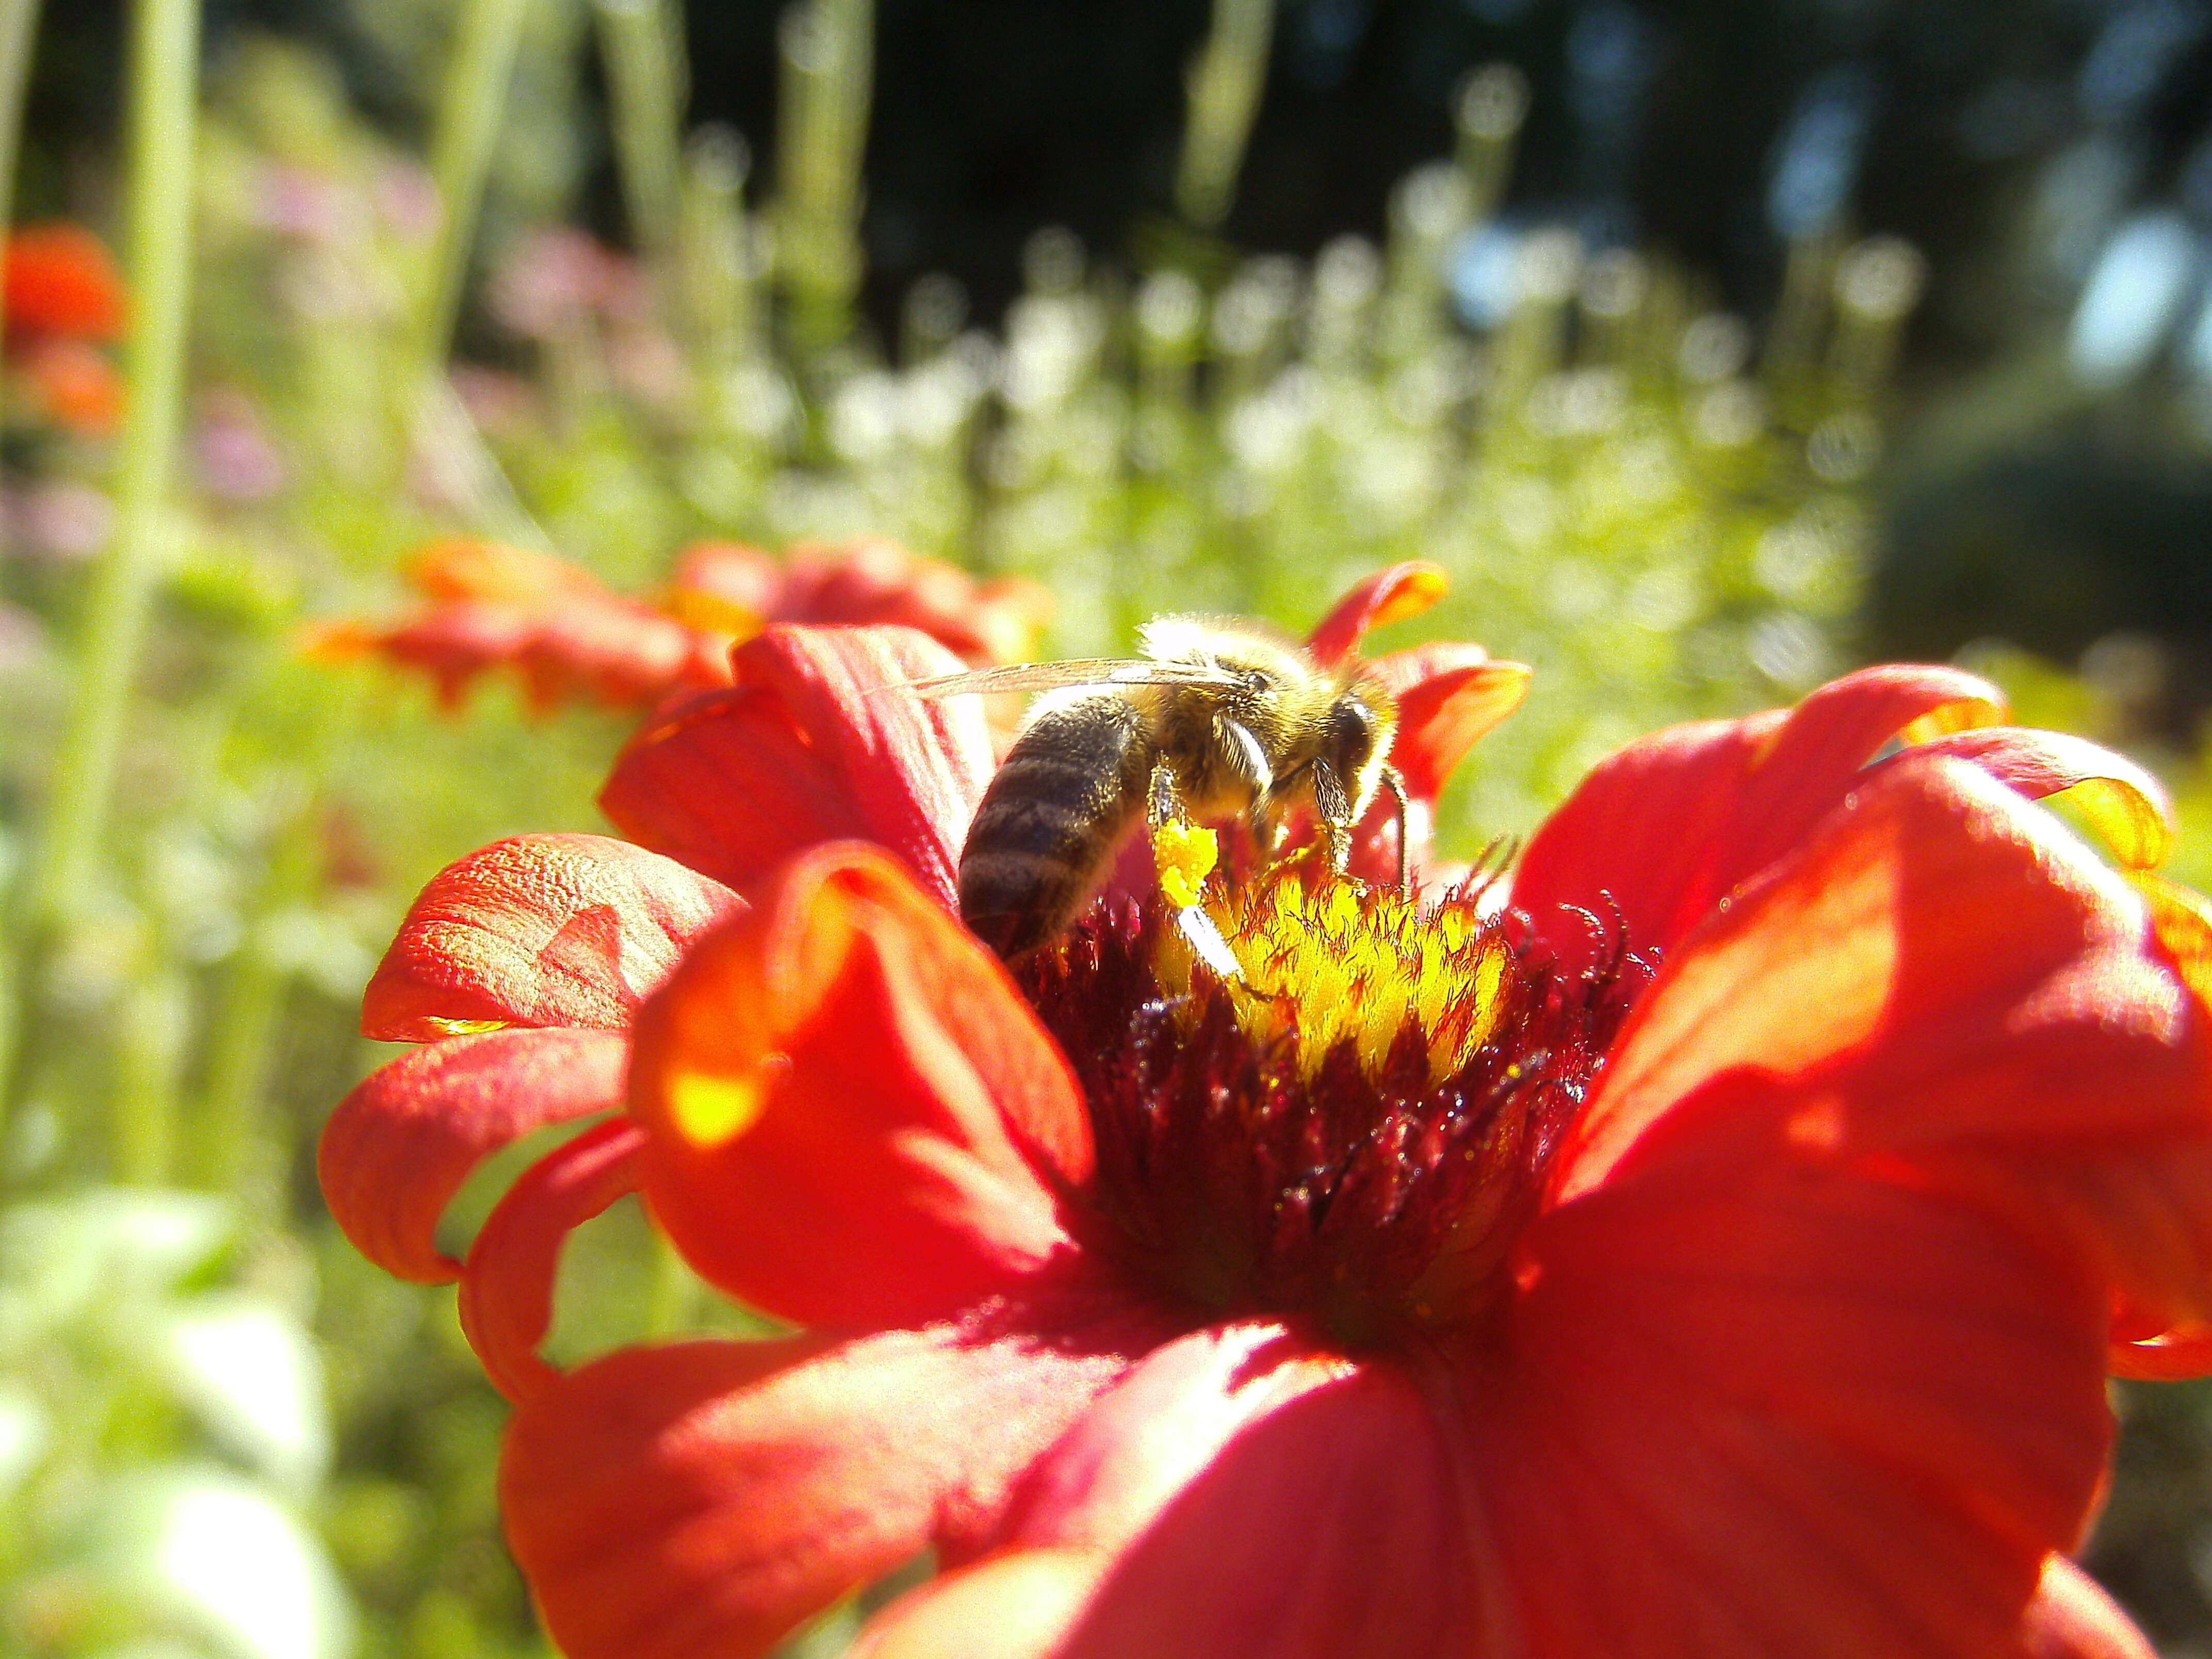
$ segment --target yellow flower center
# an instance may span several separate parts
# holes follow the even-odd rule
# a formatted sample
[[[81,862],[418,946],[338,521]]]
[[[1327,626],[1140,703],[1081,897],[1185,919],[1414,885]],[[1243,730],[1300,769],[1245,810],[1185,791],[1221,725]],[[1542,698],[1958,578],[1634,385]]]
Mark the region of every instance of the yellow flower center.
[[[1088,1243],[1211,1316],[1245,1312],[1304,1318],[1349,1350],[1468,1324],[1491,1305],[1510,1242],[1538,1202],[1543,1174],[1648,966],[1622,950],[1599,969],[1562,977],[1475,884],[1435,900],[1336,877],[1312,855],[1292,854],[1240,881],[1212,868],[1212,837],[1171,825],[1154,838],[1161,888],[1152,898],[1103,904],[1021,963],[1017,975],[1082,1085],[1098,1150],[1096,1174],[1067,1198]]]
[[[1240,1022],[1257,1044],[1290,1046],[1303,1079],[1310,1081],[1340,1044],[1350,1043],[1364,1073],[1377,1076],[1410,1032],[1419,1037],[1432,1084],[1460,1072],[1497,1030],[1515,970],[1514,954],[1500,931],[1481,914],[1480,892],[1427,902],[1343,878],[1308,879],[1310,863],[1283,860],[1249,883],[1207,882],[1217,853],[1212,831],[1169,824],[1153,836],[1163,895],[1184,917],[1181,931],[1161,934],[1156,966],[1164,989],[1187,997],[1194,972],[1227,978]],[[1194,947],[1194,929],[1220,942],[1218,950]],[[1202,857],[1189,850],[1203,836]]]

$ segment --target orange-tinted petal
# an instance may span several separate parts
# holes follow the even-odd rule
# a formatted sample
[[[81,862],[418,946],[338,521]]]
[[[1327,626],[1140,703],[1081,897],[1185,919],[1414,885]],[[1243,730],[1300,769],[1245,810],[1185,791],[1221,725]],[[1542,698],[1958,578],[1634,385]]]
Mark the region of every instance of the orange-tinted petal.
[[[410,574],[433,602],[424,611],[389,628],[349,627],[325,633],[325,642],[352,646],[431,674],[445,702],[454,704],[477,678],[501,666],[519,671],[533,707],[544,711],[580,696],[617,707],[652,707],[673,694],[727,684],[726,635],[702,630],[638,601],[614,593],[583,568],[543,551],[470,540],[434,543],[417,560]]]
[[[432,599],[451,602],[483,601],[514,605],[535,605],[562,597],[605,598],[608,592],[589,572],[549,552],[459,538],[431,543],[414,560],[408,573],[415,586]]]
[[[810,847],[842,838],[870,840],[895,852],[949,910],[955,902],[958,850],[994,763],[981,700],[969,696],[927,701],[894,686],[960,669],[960,661],[927,637],[907,629],[781,627],[740,645],[733,655],[737,689],[701,697],[646,727],[623,752],[599,799],[604,811],[627,836],[748,893],[787,860]]]
[[[2191,987],[2201,1002],[2212,1006],[2212,904],[2202,893],[2147,872],[2131,871],[2128,878],[2148,907],[2154,932],[2185,983]]]
[[[1492,659],[1481,647],[1446,642],[1413,648],[1378,658],[1372,666],[1398,698],[1400,722],[1391,756],[1412,795],[1432,802],[1471,747],[1516,708],[1526,696],[1532,671],[1522,664]]]
[[[1449,575],[1440,566],[1425,562],[1406,562],[1388,568],[1362,580],[1346,594],[1308,636],[1308,649],[1323,665],[1332,665],[1357,650],[1368,630],[1426,611],[1442,598],[1449,586]]]
[[[782,583],[782,570],[772,556],[758,549],[731,543],[707,542],[690,547],[678,562],[664,606],[671,614],[697,627],[718,629],[737,638],[748,637],[775,616]]]
[[[568,602],[548,608],[534,623],[515,658],[535,705],[548,709],[574,697],[585,695],[611,707],[647,708],[687,687],[686,678],[697,659],[696,632],[672,618],[631,601],[610,595],[593,603]],[[726,677],[716,672],[710,679],[690,681],[690,689],[721,683]],[[720,663],[722,646],[718,639],[708,659]]]
[[[402,666],[416,669],[429,676],[443,706],[456,708],[476,680],[487,672],[516,660],[532,635],[533,622],[529,611],[504,604],[457,600],[439,606],[430,613],[386,629],[367,628],[326,632],[324,639],[349,639],[367,651]]]
[[[104,341],[119,337],[125,326],[127,296],[123,282],[104,244],[79,225],[60,222],[20,228],[7,236],[4,264],[4,303],[7,331],[11,334],[35,332]]]
[[[2001,708],[1995,689],[1971,675],[1940,666],[1889,665],[1862,671],[1820,689],[1791,710],[1671,728],[1635,742],[1600,764],[1534,836],[1514,879],[1513,898],[1571,972],[1603,957],[1618,926],[1633,951],[1668,950],[1731,889],[1791,849],[1854,787],[1869,760],[1898,736],[1932,736],[1995,720]]]
[[[1053,609],[1048,591],[1024,578],[1003,578],[979,586],[964,571],[939,561],[918,557],[894,543],[872,538],[835,548],[801,544],[790,550],[781,574],[781,586],[767,619],[799,623],[905,626],[926,633],[966,661],[979,665],[1024,659],[1030,655]]]
[[[420,894],[363,995],[363,1034],[387,1041],[430,1041],[486,1024],[625,1030],[644,997],[663,982],[690,942],[744,908],[730,890],[674,861],[611,838],[575,834],[520,836],[482,849],[443,871]]]
[[[2107,1364],[2114,1375],[2139,1381],[2183,1381],[2212,1375],[2212,1326],[2201,1322],[2190,1322],[2141,1339],[2116,1338],[2107,1352]]]
[[[551,1326],[555,1279],[562,1250],[571,1231],[637,1188],[636,1155],[643,1137],[635,1123],[619,1118],[595,1127],[538,1161],[516,1182],[489,1216],[471,1248],[459,1286],[459,1315],[462,1328],[492,1382],[512,1401],[520,1401],[550,1380],[555,1372],[536,1352]]]
[[[930,1547],[988,1529],[1005,1507],[1013,1482],[1152,1339],[1145,1330],[1069,1322],[1063,1310],[1002,1310],[1000,1320],[890,1331],[837,1345],[817,1338],[628,1350],[552,1381],[523,1401],[508,1431],[500,1488],[510,1540],[555,1639],[570,1659],[740,1659],[766,1651],[796,1623]]]
[[[1987,727],[1937,738],[1905,754],[1942,754],[1970,761],[2027,799],[2062,798],[2072,805],[2120,864],[2132,869],[2154,869],[2169,857],[2176,841],[2172,805],[2164,788],[2145,769],[2111,750],[2077,737],[2025,728]]]
[[[118,429],[125,410],[126,386],[118,371],[99,348],[68,336],[39,338],[22,352],[22,368],[46,418],[55,425],[90,436],[106,436]]]
[[[2076,1249],[2156,1327],[2212,1313],[2212,1072],[2202,1007],[2175,979],[2130,889],[2061,827],[1978,770],[1954,759],[1911,757],[1867,776],[1850,802],[1799,850],[1682,944],[1620,1038],[1611,1063],[1554,1171],[1556,1191],[1571,1197],[1655,1161],[1715,1158],[1735,1141],[1783,1132],[1810,1158],[1893,1164],[1920,1181],[1953,1182]]]
[[[1762,1143],[1746,1133],[1729,1152],[1628,1172],[1538,1219],[1522,1242],[1519,1293],[1507,1312],[1497,1365],[1470,1370],[1465,1402],[1491,1542],[1503,1558],[1532,1659],[1943,1659],[2009,1652],[2048,1552],[2074,1543],[2096,1494],[2111,1433],[2102,1382],[2103,1291],[2081,1267],[2029,1233],[1942,1194],[1807,1155],[1770,1115]]]
[[[876,848],[850,842],[821,848],[789,866],[755,913],[697,948],[640,1017],[630,1106],[651,1133],[646,1189],[658,1217],[697,1270],[744,1301],[803,1324],[854,1328],[923,1321],[1013,1286],[1072,1248],[1060,1228],[1055,1196],[1087,1176],[1092,1155],[1088,1122],[1069,1070],[994,958]]]
[[[2158,1659],[2151,1644],[2099,1586],[2065,1557],[2054,1553],[2046,1559],[2040,1584],[2021,1628],[2022,1659]]]
[[[613,1109],[621,1103],[629,1045],[613,1033],[576,1030],[517,1030],[459,1037],[415,1050],[371,1074],[337,1106],[321,1137],[318,1161],[321,1186],[333,1217],[362,1254],[395,1275],[423,1283],[441,1283],[458,1276],[461,1265],[436,1249],[434,1233],[448,1202],[482,1159],[536,1128]]]
[[[1401,1659],[1401,1656],[1492,1652],[1483,1644],[1458,1455],[1424,1394],[1390,1365],[1354,1366],[1261,1325],[1197,1333],[1152,1355],[1079,1423],[1033,1474],[1006,1548],[888,1610],[858,1650],[870,1658],[1132,1659],[1182,1653],[1215,1659]],[[977,1645],[958,1645],[963,1625]]]

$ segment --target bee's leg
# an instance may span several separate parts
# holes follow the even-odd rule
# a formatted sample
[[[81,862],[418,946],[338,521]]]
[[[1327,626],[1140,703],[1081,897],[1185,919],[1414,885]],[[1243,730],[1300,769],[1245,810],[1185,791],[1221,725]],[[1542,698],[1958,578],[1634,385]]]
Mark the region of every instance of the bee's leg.
[[[1346,873],[1352,847],[1351,804],[1342,782],[1327,763],[1317,760],[1310,766],[1311,786],[1316,817],[1327,839],[1331,871],[1340,878]]]
[[[1164,759],[1155,763],[1150,775],[1148,801],[1150,823],[1154,831],[1184,817],[1181,787],[1172,767]]]
[[[1411,898],[1413,892],[1411,878],[1408,832],[1409,799],[1402,776],[1394,766],[1385,764],[1381,770],[1381,781],[1389,791],[1395,804],[1397,833],[1398,885],[1401,897]]]
[[[1272,791],[1255,794],[1247,814],[1248,827],[1259,860],[1263,866],[1275,861],[1281,834],[1281,824],[1274,811]]]

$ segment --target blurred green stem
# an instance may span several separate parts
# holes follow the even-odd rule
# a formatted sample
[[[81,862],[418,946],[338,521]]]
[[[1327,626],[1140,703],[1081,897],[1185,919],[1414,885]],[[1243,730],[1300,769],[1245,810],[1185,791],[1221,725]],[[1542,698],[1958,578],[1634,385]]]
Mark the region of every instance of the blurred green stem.
[[[27,878],[15,945],[22,954],[0,971],[0,988],[9,992],[0,1037],[0,1078],[13,1079],[25,1016],[39,995],[39,957],[55,935],[84,911],[109,806],[126,711],[153,596],[181,532],[169,503],[179,418],[190,295],[199,14],[197,0],[138,0],[131,13],[126,204],[133,316],[125,349],[128,398],[117,483],[116,538],[92,580],[76,672],[77,701],[56,759],[45,822]]]
[[[443,366],[450,345],[502,112],[513,75],[528,0],[468,0],[461,15],[431,150],[430,166],[441,206],[441,217],[418,289],[406,392]]]
[[[804,0],[784,13],[779,36],[782,76],[777,219],[779,270],[791,304],[792,337],[803,352],[835,343],[850,332],[852,304],[863,273],[858,233],[861,168],[872,88],[873,0]]]
[[[1176,208],[1188,223],[1211,230],[1227,215],[1266,79],[1273,20],[1273,0],[1214,0],[1212,30],[1187,73],[1188,116],[1176,186]]]
[[[750,264],[743,194],[750,159],[742,137],[729,129],[708,128],[694,139],[686,159],[678,240],[680,325],[693,343],[708,410],[718,409],[727,375],[752,349],[754,328]]]
[[[125,994],[118,1018],[115,1079],[112,1097],[112,1176],[124,1185],[166,1186],[174,1178],[179,1096],[191,1033],[191,999],[184,975],[172,966],[149,969]]]
[[[312,896],[322,861],[321,826],[305,788],[297,807],[279,831],[274,858],[256,915],[233,963],[211,1031],[201,1124],[196,1137],[192,1175],[199,1185],[238,1197],[252,1208],[270,1196],[279,1170],[256,1166],[269,1162],[262,1123],[263,1104],[277,1044],[277,1028],[291,977],[271,936],[289,912]],[[334,710],[321,723],[326,735],[343,726],[349,700]]]
[[[1508,64],[1486,65],[1471,74],[1462,84],[1455,102],[1455,124],[1460,137],[1455,162],[1468,185],[1470,217],[1479,223],[1492,215],[1509,180],[1515,146],[1530,102],[1530,88],[1523,73]]]
[[[34,42],[39,0],[0,0],[0,226],[11,221],[22,107]]]
[[[641,251],[665,283],[679,216],[683,173],[679,154],[680,130],[688,92],[676,21],[665,0],[598,0],[594,7],[612,105],[612,137],[631,228]]]
[[[38,0],[0,0],[0,227],[11,222],[22,102],[34,43]],[[11,906],[0,906],[0,1128],[4,1128],[18,1030],[20,982],[23,972],[21,912]],[[13,899],[12,884],[0,883],[0,898]],[[0,325],[4,325],[4,296],[0,296]]]
[[[1788,246],[1782,289],[1769,320],[1759,374],[1784,419],[1803,418],[1817,395],[1817,368],[1821,339],[1827,321],[1831,284],[1843,241],[1839,231],[1829,229],[1792,239]]]

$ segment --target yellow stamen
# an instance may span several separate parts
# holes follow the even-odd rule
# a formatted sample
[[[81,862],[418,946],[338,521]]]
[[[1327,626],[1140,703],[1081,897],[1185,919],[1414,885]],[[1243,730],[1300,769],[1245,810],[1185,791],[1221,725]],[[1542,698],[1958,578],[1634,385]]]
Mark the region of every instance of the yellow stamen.
[[[1152,840],[1161,890],[1171,906],[1181,910],[1197,904],[1202,884],[1218,862],[1218,838],[1213,830],[1204,826],[1170,821],[1155,829]]]
[[[1324,878],[1313,884],[1288,866],[1279,866],[1249,883],[1215,890],[1202,910],[1244,970],[1237,1016],[1256,1042],[1268,1045],[1293,1032],[1298,1067],[1310,1079],[1331,1053],[1347,1042],[1362,1069],[1377,1074],[1408,1030],[1415,1032],[1426,1052],[1432,1082],[1459,1072],[1495,1036],[1519,983],[1513,953],[1503,937],[1467,900],[1431,904],[1353,881]],[[1171,964],[1178,984],[1188,985],[1188,949],[1179,938],[1162,945],[1164,985]],[[1162,852],[1163,888],[1172,902],[1183,903],[1168,881],[1169,858]]]

